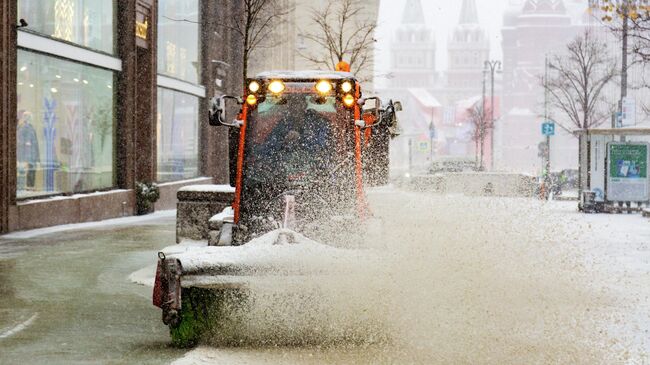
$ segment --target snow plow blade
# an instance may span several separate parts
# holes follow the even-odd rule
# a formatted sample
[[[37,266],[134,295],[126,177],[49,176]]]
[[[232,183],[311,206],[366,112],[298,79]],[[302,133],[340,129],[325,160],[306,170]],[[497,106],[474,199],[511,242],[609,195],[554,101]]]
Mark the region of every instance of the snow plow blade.
[[[368,258],[368,250],[348,249],[338,248],[316,242],[292,231],[275,230],[240,246],[210,246],[198,242],[184,243],[166,248],[160,252],[154,288],[154,305],[161,308],[163,322],[170,327],[173,344],[180,347],[194,346],[204,332],[209,330],[221,317],[219,307],[226,298],[235,296],[237,302],[245,303],[247,292],[251,287],[276,288],[284,290],[293,286],[300,287],[317,284],[320,278],[346,278],[345,272],[356,266],[360,261]]]

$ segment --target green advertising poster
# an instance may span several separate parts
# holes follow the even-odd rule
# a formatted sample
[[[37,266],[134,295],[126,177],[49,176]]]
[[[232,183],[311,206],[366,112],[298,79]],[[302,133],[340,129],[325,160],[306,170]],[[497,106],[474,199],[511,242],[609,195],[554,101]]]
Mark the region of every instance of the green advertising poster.
[[[610,177],[618,179],[634,179],[647,178],[648,145],[642,144],[614,144],[610,146],[609,165]]]

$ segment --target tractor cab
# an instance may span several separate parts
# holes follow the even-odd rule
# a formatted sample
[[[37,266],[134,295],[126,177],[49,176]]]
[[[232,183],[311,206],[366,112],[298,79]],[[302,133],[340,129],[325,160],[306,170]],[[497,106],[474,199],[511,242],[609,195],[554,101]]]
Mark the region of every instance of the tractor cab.
[[[246,91],[243,97],[222,96],[214,99],[209,119],[212,125],[224,125],[239,130],[238,149],[235,176],[236,189],[233,226],[241,234],[233,236],[242,239],[278,228],[287,228],[305,231],[310,224],[334,217],[349,217],[362,218],[368,214],[363,191],[364,166],[372,163],[373,156],[365,151],[371,145],[372,129],[379,129],[382,124],[395,126],[395,104],[383,109],[379,98],[364,98],[359,81],[349,72],[334,72],[310,71],[306,72],[266,72],[246,81]],[[241,109],[234,121],[229,121],[227,112],[235,102]]]

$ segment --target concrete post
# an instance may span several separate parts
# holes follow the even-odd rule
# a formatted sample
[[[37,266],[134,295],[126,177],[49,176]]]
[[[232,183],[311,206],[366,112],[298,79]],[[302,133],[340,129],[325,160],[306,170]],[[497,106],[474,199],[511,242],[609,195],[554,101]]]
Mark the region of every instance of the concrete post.
[[[122,61],[122,71],[117,78],[117,137],[117,156],[116,167],[118,188],[132,189],[137,181],[155,181],[156,161],[156,141],[157,59],[157,0],[125,0],[117,2],[117,18],[124,27],[122,31],[118,31],[117,44],[118,53]],[[145,20],[148,25],[144,34],[136,35],[136,22],[143,23]]]
[[[17,1],[1,1],[0,6],[0,96],[0,143],[0,233],[8,232],[10,225],[10,208],[15,205],[16,179],[16,86],[16,63],[17,59],[16,48]]]

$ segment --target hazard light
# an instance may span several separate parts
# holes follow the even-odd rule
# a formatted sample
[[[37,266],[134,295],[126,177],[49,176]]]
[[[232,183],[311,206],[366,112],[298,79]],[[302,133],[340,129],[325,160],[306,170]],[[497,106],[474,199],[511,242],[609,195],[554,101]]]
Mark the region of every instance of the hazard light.
[[[344,96],[342,100],[345,106],[348,107],[348,108],[353,106],[355,102],[355,99],[353,95],[349,94],[348,94]]]
[[[274,80],[276,81],[273,81],[269,84],[268,89],[271,93],[275,94],[279,94],[283,92],[285,90],[285,86],[283,82],[278,80]]]
[[[252,94],[251,94],[247,96],[246,101],[250,106],[253,106],[258,103],[256,102],[258,101],[256,96]]]
[[[349,81],[344,81],[341,85],[340,87],[342,92],[347,93],[351,92],[353,88],[353,84]]]
[[[316,85],[316,89],[320,94],[324,95],[329,93],[332,91],[333,87],[331,82],[326,80],[320,80]]]
[[[255,93],[256,93],[260,90],[261,86],[260,86],[259,82],[255,81],[253,81],[249,83],[249,87],[248,87],[250,92]]]

